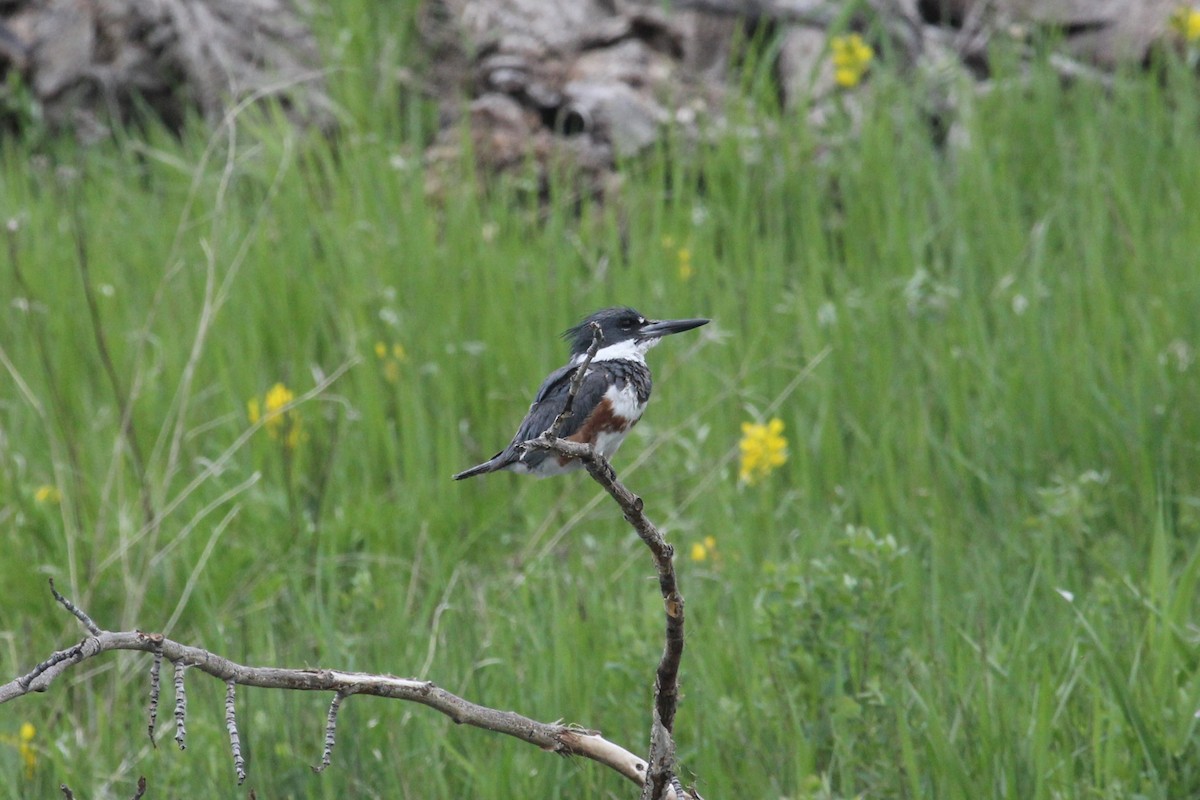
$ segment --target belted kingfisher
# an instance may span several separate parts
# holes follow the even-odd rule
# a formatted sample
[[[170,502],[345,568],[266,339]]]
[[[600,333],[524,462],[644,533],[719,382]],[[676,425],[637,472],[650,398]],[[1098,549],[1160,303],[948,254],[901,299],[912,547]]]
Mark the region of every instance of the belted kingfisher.
[[[577,392],[570,417],[564,420],[559,435],[567,440],[592,444],[605,458],[611,458],[631,428],[642,416],[651,394],[651,377],[644,355],[665,336],[693,329],[708,323],[709,319],[649,320],[631,307],[615,307],[596,312],[562,334],[572,347],[570,361],[550,374],[543,382],[526,416],[509,445],[487,461],[452,476],[457,480],[504,469],[545,478],[580,468],[579,461],[541,450],[524,450],[520,444],[540,436],[551,425],[565,406],[573,373],[584,360],[593,340],[593,322],[599,325],[602,337],[600,347],[588,368]]]

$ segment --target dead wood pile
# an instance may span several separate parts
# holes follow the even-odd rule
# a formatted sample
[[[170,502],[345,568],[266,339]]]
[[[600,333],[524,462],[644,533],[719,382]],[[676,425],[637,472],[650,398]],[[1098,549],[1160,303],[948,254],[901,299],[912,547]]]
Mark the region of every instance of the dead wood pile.
[[[189,112],[198,112],[210,120],[219,119],[229,105],[250,98],[268,96],[278,99],[298,123],[328,125],[330,104],[324,93],[319,51],[312,33],[289,0],[0,0],[0,78],[0,118],[8,130],[36,118],[54,129],[70,128],[85,140],[104,136],[114,120],[127,122],[134,107],[142,103],[175,129]],[[14,71],[23,78],[19,83],[9,79]]]
[[[611,178],[615,161],[654,144],[669,125],[688,138],[719,128],[739,33],[766,31],[776,42],[775,78],[783,104],[808,108],[819,122],[823,101],[839,93],[829,55],[830,35],[856,30],[930,89],[933,108],[954,108],[965,85],[973,91],[988,79],[988,52],[995,42],[1032,42],[1037,32],[1050,27],[1063,35],[1056,66],[1066,78],[1106,80],[1106,71],[1117,63],[1144,60],[1155,43],[1169,39],[1168,20],[1181,0],[674,0],[666,5],[656,0],[424,0],[420,17],[432,97],[439,103],[444,130],[427,154],[433,163],[458,157],[464,120],[480,167],[489,172],[525,170],[532,164],[541,178],[562,162],[603,183]],[[176,127],[191,108],[215,119],[233,102],[264,95],[280,99],[298,123],[328,125],[331,118],[315,39],[291,0],[0,0],[0,78],[21,75],[21,81],[0,81],[0,118],[10,130],[24,109],[57,127],[71,127],[84,138],[103,134],[113,118],[127,120],[129,109],[142,103]]]
[[[998,41],[1032,52],[1037,33],[1051,29],[1063,37],[1054,65],[1066,79],[1108,81],[1107,71],[1121,62],[1143,62],[1153,44],[1168,37],[1168,21],[1179,0],[806,0],[675,0],[665,5],[655,0],[432,0],[425,39],[433,52],[434,78],[446,121],[460,120],[463,108],[477,161],[486,172],[526,169],[536,163],[542,178],[562,160],[598,181],[594,190],[613,180],[613,161],[655,143],[669,124],[682,136],[696,138],[724,126],[721,114],[731,75],[737,75],[735,43],[746,34],[766,34],[777,41],[775,80],[784,106],[810,108],[810,121],[819,125],[839,90],[830,58],[830,35],[858,30],[926,90],[932,115],[950,115],[967,100],[959,95],[986,89],[989,48]],[[456,125],[447,125],[431,159],[455,158],[462,134]]]

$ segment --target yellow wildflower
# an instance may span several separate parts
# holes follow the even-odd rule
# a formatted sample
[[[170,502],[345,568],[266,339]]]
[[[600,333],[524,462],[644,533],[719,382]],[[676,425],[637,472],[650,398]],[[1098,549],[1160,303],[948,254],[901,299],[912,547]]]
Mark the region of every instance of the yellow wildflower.
[[[680,282],[685,282],[689,280],[693,277],[694,273],[691,260],[691,252],[689,248],[684,247],[679,249],[677,253],[678,274]]]
[[[671,235],[666,235],[661,238],[661,243],[664,251],[675,260],[678,278],[682,283],[690,280],[694,275],[694,270],[692,264],[692,252],[686,243],[678,247],[675,237]]]
[[[1187,6],[1178,6],[1169,18],[1169,24],[1172,30],[1189,43],[1200,40],[1200,10]]]
[[[278,414],[279,410],[294,400],[294,393],[282,383],[276,383],[267,393],[265,397],[265,404],[269,417],[273,414]]]
[[[743,436],[739,444],[741,455],[739,477],[741,481],[749,485],[754,483],[770,474],[773,470],[785,463],[787,459],[787,440],[782,434],[785,425],[779,418],[773,418],[766,424],[743,422],[742,427]]]
[[[384,341],[377,341],[374,347],[375,353],[382,365],[382,370],[385,380],[391,383],[398,383],[400,376],[400,364],[408,359],[407,353],[403,345],[398,343],[393,343],[390,348]]]
[[[36,734],[36,729],[31,723],[26,722],[21,725],[18,736],[19,740],[18,751],[25,768],[26,778],[32,779],[37,762],[37,755],[33,745],[33,740]]]
[[[846,88],[854,87],[860,83],[874,57],[874,50],[858,33],[841,36],[835,36],[830,39],[831,56],[834,68],[834,77],[837,85]]]
[[[40,486],[35,491],[34,498],[36,502],[44,504],[58,504],[61,500],[61,492],[54,486],[49,484]]]
[[[295,399],[294,393],[282,383],[276,383],[265,395],[261,404],[257,397],[251,398],[247,404],[248,416],[250,423],[255,424],[262,420],[264,427],[271,439],[282,441],[287,449],[295,449],[303,437],[300,412],[294,408],[282,410]]]
[[[705,537],[703,541],[693,543],[690,554],[692,560],[698,562],[702,562],[706,560],[711,556],[716,557],[716,538],[710,535]]]

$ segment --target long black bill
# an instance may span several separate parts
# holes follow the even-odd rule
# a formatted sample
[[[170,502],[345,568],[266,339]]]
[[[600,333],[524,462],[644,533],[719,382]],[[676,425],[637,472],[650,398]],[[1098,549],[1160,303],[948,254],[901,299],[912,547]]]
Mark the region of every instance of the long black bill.
[[[696,319],[662,320],[649,322],[641,328],[638,335],[649,337],[659,337],[686,331],[708,324],[709,319],[696,318]]]

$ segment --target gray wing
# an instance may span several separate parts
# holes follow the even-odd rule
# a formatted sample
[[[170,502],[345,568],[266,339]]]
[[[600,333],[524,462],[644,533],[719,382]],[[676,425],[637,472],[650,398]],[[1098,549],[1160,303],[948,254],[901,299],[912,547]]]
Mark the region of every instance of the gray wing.
[[[570,390],[571,379],[578,365],[569,364],[555,370],[543,381],[527,414],[509,445],[486,461],[454,475],[455,481],[503,469],[520,460],[533,469],[549,455],[546,451],[522,451],[519,445],[542,434],[552,424],[564,407]],[[581,383],[575,402],[575,409],[593,408],[607,388],[611,375],[608,370],[592,364]],[[559,436],[567,437],[579,430],[583,421],[583,414],[574,414],[564,422]]]
[[[545,380],[507,450],[517,457],[517,445],[541,435],[564,409],[569,392],[571,379],[576,369],[577,365],[567,365],[556,370]],[[612,377],[602,364],[592,364],[583,379],[572,407],[577,411],[564,421],[558,436],[565,438],[578,431],[584,422],[584,410],[594,407],[607,390]],[[528,451],[521,460],[533,468],[549,455],[546,451]]]

